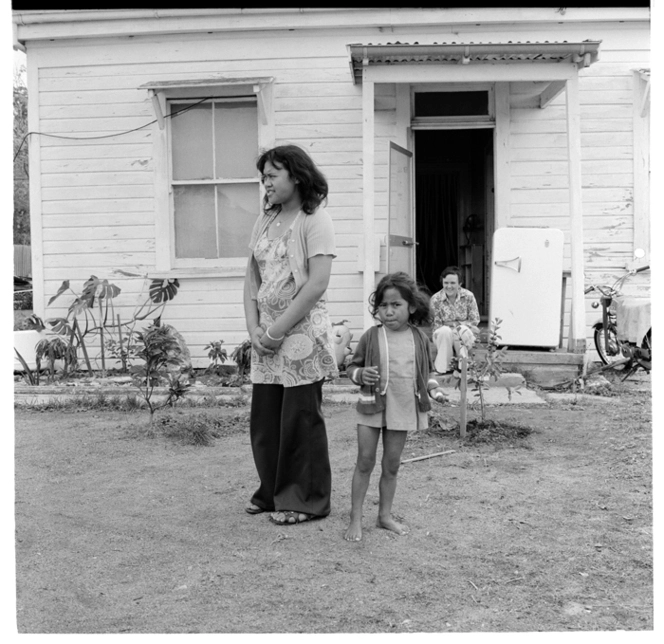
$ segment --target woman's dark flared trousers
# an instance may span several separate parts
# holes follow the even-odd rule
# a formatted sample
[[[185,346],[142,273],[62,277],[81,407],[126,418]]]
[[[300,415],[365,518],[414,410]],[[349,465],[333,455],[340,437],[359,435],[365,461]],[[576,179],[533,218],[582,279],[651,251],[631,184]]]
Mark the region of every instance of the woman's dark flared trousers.
[[[296,511],[318,516],[327,516],[330,512],[331,476],[326,429],[322,411],[322,379],[316,383],[291,387],[269,384],[253,384],[250,424],[251,444],[255,463],[261,483],[251,499],[252,503],[268,511]]]

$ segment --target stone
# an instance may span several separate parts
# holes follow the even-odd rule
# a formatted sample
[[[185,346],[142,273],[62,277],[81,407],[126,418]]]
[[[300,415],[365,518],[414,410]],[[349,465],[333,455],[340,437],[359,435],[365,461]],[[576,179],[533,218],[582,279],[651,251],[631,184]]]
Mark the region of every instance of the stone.
[[[606,388],[610,389],[612,386],[609,380],[600,374],[589,376],[585,383],[585,388],[590,390]]]

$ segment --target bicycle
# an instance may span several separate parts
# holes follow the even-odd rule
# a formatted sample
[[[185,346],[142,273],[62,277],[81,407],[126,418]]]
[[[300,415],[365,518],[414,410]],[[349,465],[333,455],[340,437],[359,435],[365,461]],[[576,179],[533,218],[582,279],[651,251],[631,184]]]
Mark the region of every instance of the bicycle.
[[[647,331],[639,343],[630,341],[626,338],[619,337],[617,316],[618,310],[616,299],[620,296],[622,287],[627,278],[637,273],[649,270],[650,266],[646,265],[629,271],[624,275],[618,278],[611,286],[590,285],[583,291],[587,294],[595,290],[600,292],[599,301],[592,304],[592,308],[602,308],[602,319],[593,325],[595,347],[603,364],[608,368],[624,367],[623,381],[641,367],[645,372],[650,372],[652,363],[652,327]]]

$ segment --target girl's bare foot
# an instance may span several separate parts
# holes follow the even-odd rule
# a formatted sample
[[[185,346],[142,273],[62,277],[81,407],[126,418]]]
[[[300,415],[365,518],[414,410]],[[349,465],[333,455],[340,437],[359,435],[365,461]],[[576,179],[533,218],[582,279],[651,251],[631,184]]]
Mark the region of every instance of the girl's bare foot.
[[[389,516],[390,517],[384,518],[378,517],[377,523],[377,527],[383,528],[395,532],[401,536],[405,535],[409,533],[409,528],[404,524],[397,522],[393,517]]]
[[[357,520],[351,519],[349,526],[344,536],[344,539],[350,541],[360,541],[362,538],[362,534],[361,519]]]

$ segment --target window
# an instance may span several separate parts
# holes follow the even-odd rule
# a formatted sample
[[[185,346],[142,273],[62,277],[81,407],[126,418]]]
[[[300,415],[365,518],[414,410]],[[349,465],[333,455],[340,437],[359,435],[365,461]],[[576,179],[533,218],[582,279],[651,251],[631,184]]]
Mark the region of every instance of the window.
[[[443,117],[489,115],[488,91],[459,91],[457,92],[419,92],[415,94],[415,117]]]
[[[274,141],[274,127],[271,109],[271,78],[154,82],[143,86],[150,91],[158,123],[154,130],[156,241],[156,272],[164,276],[241,275],[246,267],[250,234],[261,208],[260,180],[255,165],[260,149],[270,147]]]
[[[174,254],[177,265],[196,265],[197,260],[213,260],[248,256],[247,243],[260,206],[259,183],[255,162],[258,155],[258,127],[257,104],[254,96],[224,99],[215,99],[199,103],[177,100],[169,101],[171,115],[185,109],[171,120],[171,154],[174,236]]]
[[[438,83],[425,85],[423,84],[413,85],[412,105],[412,117],[411,128],[416,129],[483,128],[492,127],[495,121],[493,105],[493,88],[485,83],[453,83],[443,84]]]

